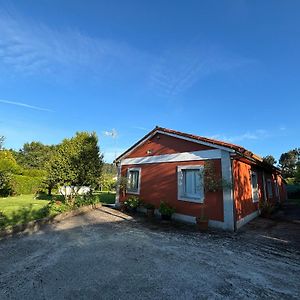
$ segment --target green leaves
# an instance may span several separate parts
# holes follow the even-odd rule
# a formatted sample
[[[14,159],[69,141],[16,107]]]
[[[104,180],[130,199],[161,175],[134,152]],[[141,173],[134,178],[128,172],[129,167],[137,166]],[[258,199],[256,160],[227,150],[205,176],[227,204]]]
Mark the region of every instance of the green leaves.
[[[81,132],[77,132],[73,138],[69,139],[64,139],[61,144],[59,144],[53,152],[48,163],[45,164],[48,172],[47,179],[48,183],[75,186],[96,186],[98,182],[101,172],[103,157],[100,153],[100,150],[98,146],[98,139],[96,133]]]

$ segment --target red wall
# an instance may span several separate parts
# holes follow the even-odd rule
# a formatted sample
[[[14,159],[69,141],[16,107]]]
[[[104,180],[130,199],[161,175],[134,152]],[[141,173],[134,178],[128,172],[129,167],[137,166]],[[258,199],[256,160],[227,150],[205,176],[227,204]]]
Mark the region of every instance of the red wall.
[[[141,167],[141,184],[139,197],[145,202],[154,204],[158,208],[161,201],[167,202],[175,208],[177,213],[179,213],[194,216],[200,216],[200,208],[202,204],[179,200],[177,198],[178,187],[177,186],[177,166],[192,165],[202,165],[206,162],[200,161],[189,161],[187,162],[178,162],[154,164],[149,164],[139,165],[136,167]],[[221,190],[217,192],[209,192],[205,193],[204,203],[207,207],[207,212],[211,220],[223,221],[223,194]],[[213,160],[218,176],[221,176],[221,161],[219,160]],[[121,171],[123,176],[126,176],[127,168],[136,166],[132,165],[130,166],[123,166]],[[120,195],[120,202],[124,201],[128,194],[125,198]]]
[[[236,210],[236,219],[237,221],[254,212],[258,210],[259,204],[265,201],[264,193],[264,189],[266,188],[266,196],[268,201],[274,204],[279,201],[284,201],[286,197],[285,190],[285,185],[282,180],[280,176],[270,172],[258,167],[250,165],[244,162],[238,160],[234,160],[233,163],[234,194],[234,198]],[[259,198],[259,202],[253,202],[252,197],[252,193],[251,178],[250,171],[254,171],[257,172],[258,180]],[[273,196],[269,197],[267,189],[267,180],[270,179],[272,184],[272,192]],[[279,187],[280,199],[276,195],[275,179],[277,179]],[[263,183],[263,172],[265,177],[265,187]]]
[[[202,150],[209,150],[214,149],[207,146],[187,141],[173,137],[161,134],[155,134],[152,138],[145,142],[127,156],[125,157],[128,158],[140,157],[149,156],[167,154],[171,154],[183,152],[188,152]],[[147,150],[151,150],[151,154],[147,154]]]
[[[237,160],[233,160],[233,171],[234,193],[234,199],[236,211],[236,219],[237,221],[254,212],[258,210],[258,206],[260,201],[263,201],[264,197],[264,190],[263,185],[262,172],[258,169],[252,167],[248,164]],[[258,181],[259,201],[257,202],[253,202],[252,195],[251,175],[250,170],[257,172]]]

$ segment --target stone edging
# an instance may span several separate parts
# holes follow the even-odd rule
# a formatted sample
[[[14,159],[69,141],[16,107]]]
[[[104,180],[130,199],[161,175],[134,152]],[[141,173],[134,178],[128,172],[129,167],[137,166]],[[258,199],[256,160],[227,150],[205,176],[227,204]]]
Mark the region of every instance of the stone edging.
[[[21,224],[12,226],[8,228],[1,230],[0,231],[0,239],[4,237],[11,236],[22,232],[23,233],[27,233],[29,234],[37,231],[40,230],[43,225],[57,223],[69,217],[70,217],[82,214],[101,207],[102,205],[101,203],[97,203],[99,204],[85,206],[53,216],[35,220],[29,222],[25,224]]]

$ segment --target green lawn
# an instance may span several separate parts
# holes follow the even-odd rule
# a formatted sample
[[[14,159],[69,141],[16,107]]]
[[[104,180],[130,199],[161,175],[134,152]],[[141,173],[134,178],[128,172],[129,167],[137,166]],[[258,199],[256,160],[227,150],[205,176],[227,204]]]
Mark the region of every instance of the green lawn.
[[[63,197],[58,195],[50,196],[44,195],[39,197],[37,200],[34,195],[21,195],[19,196],[10,197],[4,198],[0,198],[0,228],[6,226],[26,223],[33,220],[56,214],[73,209],[75,208],[63,203],[58,203],[52,202],[48,205],[51,199],[63,201]],[[96,192],[93,198],[96,197],[96,202],[99,202],[109,204],[113,204],[115,201],[115,192]],[[88,204],[83,202],[78,204],[79,206]]]
[[[30,209],[33,211],[38,211],[49,203],[49,200],[44,200],[34,199],[34,195],[21,195],[19,196],[3,198],[0,198],[0,211],[8,217],[12,217],[13,214],[17,211],[21,209]]]

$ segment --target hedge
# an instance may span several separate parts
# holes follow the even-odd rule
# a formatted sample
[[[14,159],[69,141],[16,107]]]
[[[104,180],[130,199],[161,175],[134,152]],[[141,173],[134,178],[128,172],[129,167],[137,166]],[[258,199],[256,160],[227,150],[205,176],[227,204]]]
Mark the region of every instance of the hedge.
[[[40,190],[41,190],[43,179],[43,177],[33,177],[21,175],[13,175],[13,192],[16,194],[33,194]]]

